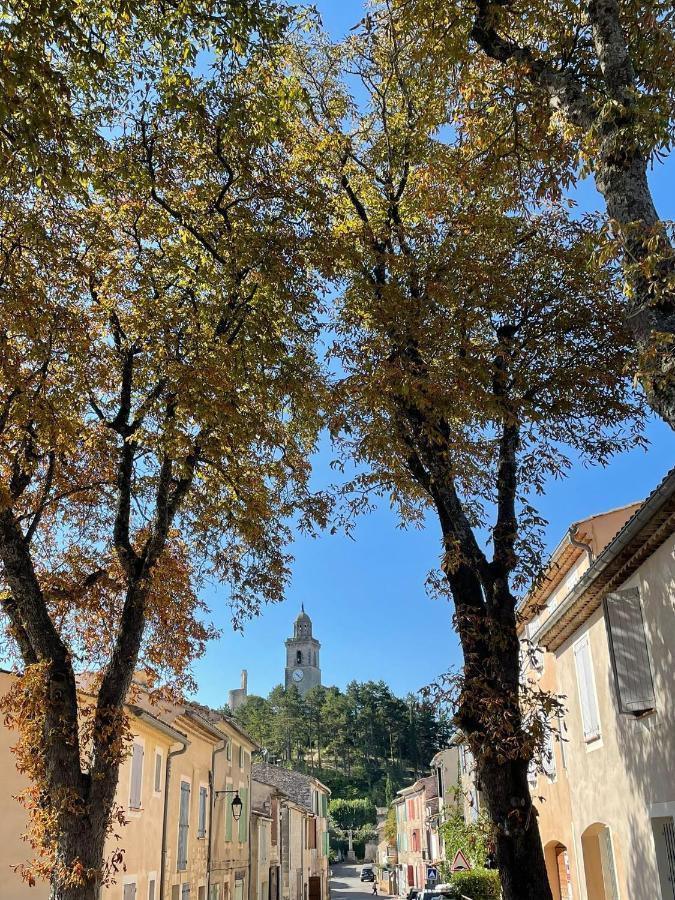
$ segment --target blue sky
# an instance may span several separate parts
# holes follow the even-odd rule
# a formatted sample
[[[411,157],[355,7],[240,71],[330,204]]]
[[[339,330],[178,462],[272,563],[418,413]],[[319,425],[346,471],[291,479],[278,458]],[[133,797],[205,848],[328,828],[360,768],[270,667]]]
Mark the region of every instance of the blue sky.
[[[222,637],[210,644],[205,656],[195,664],[199,700],[216,706],[226,701],[228,689],[238,686],[240,669],[248,668],[250,692],[264,695],[283,679],[285,660],[284,640],[292,633],[292,623],[303,601],[314,623],[314,634],[321,642],[323,684],[343,686],[351,680],[384,679],[398,695],[421,688],[460,660],[457,642],[451,630],[451,605],[428,597],[423,586],[428,571],[438,563],[440,530],[432,516],[424,530],[401,530],[393,512],[385,505],[359,521],[351,539],[341,534],[297,541],[294,548],[293,580],[284,603],[265,607],[260,617],[248,623],[243,634],[232,633],[225,591],[216,589],[207,595],[216,625],[222,628]],[[648,425],[649,450],[628,453],[614,459],[607,468],[575,466],[566,480],[550,483],[539,508],[549,523],[546,533],[548,548],[553,549],[572,521],[645,497],[675,462],[675,436],[666,426],[655,420]],[[326,29],[339,38],[362,16],[362,4],[351,0],[317,2]],[[659,211],[663,218],[675,219],[675,161],[672,157],[650,176]],[[329,447],[323,446],[315,461],[315,485],[326,485],[334,480]],[[576,193],[582,209],[604,208],[591,183],[584,183]]]

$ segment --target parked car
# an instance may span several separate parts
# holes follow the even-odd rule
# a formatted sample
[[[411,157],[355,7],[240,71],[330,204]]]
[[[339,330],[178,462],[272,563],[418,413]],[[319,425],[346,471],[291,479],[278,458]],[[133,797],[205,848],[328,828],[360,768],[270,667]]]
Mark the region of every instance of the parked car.
[[[360,877],[361,882],[371,882],[375,881],[375,874],[373,868],[364,866],[361,870]]]

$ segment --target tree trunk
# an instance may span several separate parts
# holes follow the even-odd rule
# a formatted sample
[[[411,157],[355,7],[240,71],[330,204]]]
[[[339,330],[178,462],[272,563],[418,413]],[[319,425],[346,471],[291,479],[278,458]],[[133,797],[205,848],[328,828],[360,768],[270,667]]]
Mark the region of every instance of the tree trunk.
[[[58,846],[57,855],[58,862],[64,865],[69,871],[73,870],[75,860],[81,864],[83,875],[87,870],[97,873],[101,871],[106,833],[105,823],[100,815],[96,817],[98,821],[93,821],[89,815],[69,815],[62,821],[57,841]],[[97,877],[85,878],[84,882],[78,885],[64,884],[57,877],[51,881],[50,900],[98,900],[99,882]]]
[[[479,762],[480,785],[492,822],[501,824],[496,830],[495,840],[497,864],[499,869],[504,900],[552,900],[538,826],[536,812],[531,803],[527,774],[528,763],[521,759],[499,764],[492,757]]]
[[[619,225],[623,242],[625,276],[630,295],[627,322],[639,353],[639,377],[650,405],[671,427],[675,427],[675,255],[655,209],[647,179],[647,160],[640,154],[621,153],[616,146],[616,134],[611,134],[606,137],[596,168],[596,185],[606,201],[608,216]],[[640,267],[643,263],[649,274]]]

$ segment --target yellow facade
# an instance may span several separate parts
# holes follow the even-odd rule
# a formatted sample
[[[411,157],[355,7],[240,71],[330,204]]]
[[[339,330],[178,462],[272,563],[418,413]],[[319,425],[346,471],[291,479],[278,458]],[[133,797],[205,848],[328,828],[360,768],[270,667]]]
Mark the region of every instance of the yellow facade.
[[[122,809],[126,822],[107,840],[105,860],[113,860],[117,850],[123,850],[123,861],[110,875],[109,881],[101,890],[101,900],[121,900],[130,889],[136,900],[248,900],[251,755],[256,746],[232,721],[195,707],[165,703],[151,705],[141,683],[136,683],[133,701],[127,708],[133,737],[131,751],[120,767],[116,804]],[[30,859],[30,847],[20,840],[26,826],[26,811],[13,799],[27,784],[17,771],[11,748],[17,735],[2,725],[0,729],[0,796],[3,812],[0,828],[0,897],[12,900],[46,900],[49,890],[43,882],[30,889],[11,868]],[[231,808],[236,791],[243,802],[240,822],[236,822]],[[7,692],[15,676],[0,671],[0,693]]]

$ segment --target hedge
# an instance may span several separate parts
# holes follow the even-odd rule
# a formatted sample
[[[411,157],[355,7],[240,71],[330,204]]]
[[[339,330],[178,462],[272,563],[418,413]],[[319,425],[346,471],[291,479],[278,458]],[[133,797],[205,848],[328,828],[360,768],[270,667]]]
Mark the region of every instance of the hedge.
[[[471,870],[453,873],[450,883],[457,891],[457,896],[464,894],[472,900],[500,900],[501,890],[499,875],[497,871],[483,868],[476,868]]]

